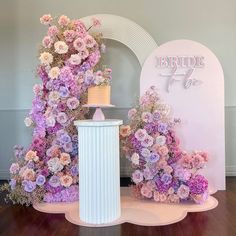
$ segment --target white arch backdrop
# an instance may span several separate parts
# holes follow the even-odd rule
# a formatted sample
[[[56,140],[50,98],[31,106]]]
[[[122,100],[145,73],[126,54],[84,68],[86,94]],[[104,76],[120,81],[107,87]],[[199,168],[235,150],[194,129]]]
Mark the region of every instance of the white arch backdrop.
[[[87,26],[91,25],[91,18],[94,17],[98,18],[102,24],[99,30],[103,33],[103,37],[107,39],[111,39],[122,43],[132,50],[136,56],[141,66],[142,66],[146,59],[150,54],[157,46],[155,40],[140,26],[134,22],[126,18],[114,15],[106,14],[97,14],[95,15],[87,16],[81,19],[85,24]]]

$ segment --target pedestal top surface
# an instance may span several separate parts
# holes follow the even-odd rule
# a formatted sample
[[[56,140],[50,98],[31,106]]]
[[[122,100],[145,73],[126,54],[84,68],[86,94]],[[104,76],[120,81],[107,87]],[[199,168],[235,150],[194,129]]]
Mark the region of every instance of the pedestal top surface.
[[[122,125],[123,123],[123,121],[122,120],[114,119],[108,119],[99,121],[89,120],[78,120],[74,121],[74,125],[77,126],[90,127],[94,127],[94,126],[98,127],[109,126],[113,126]]]

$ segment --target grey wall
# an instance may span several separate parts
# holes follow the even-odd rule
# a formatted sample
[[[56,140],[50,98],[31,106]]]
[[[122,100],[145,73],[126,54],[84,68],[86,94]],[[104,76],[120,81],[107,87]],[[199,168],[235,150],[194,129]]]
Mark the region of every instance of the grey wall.
[[[38,82],[34,72],[37,62],[37,47],[45,32],[45,28],[39,23],[39,17],[47,12],[53,15],[67,14],[70,18],[77,18],[99,13],[105,13],[119,15],[131,19],[148,31],[159,45],[165,42],[176,39],[189,39],[198,41],[211,49],[217,56],[221,62],[225,73],[225,104],[226,126],[226,170],[228,175],[236,175],[236,147],[234,143],[236,136],[236,97],[235,92],[236,82],[234,76],[236,45],[236,0],[200,0],[196,1],[182,0],[175,1],[167,0],[163,1],[159,0],[112,0],[86,1],[70,0],[66,1],[58,0],[42,0],[38,1],[32,0],[0,0],[0,102],[0,132],[1,136],[0,145],[0,178],[8,176],[8,170],[12,156],[12,148],[17,142],[26,145],[30,142],[31,135],[30,130],[24,127],[23,120],[31,105],[33,84]],[[109,52],[105,58],[105,63],[113,68],[113,84],[112,101],[118,108],[111,111],[106,111],[109,117],[116,117],[125,119],[127,110],[134,101],[139,89],[139,79],[140,67],[137,60],[131,51],[123,45],[112,41],[107,42]],[[127,174],[125,160],[122,160],[122,166],[121,171],[122,175]]]

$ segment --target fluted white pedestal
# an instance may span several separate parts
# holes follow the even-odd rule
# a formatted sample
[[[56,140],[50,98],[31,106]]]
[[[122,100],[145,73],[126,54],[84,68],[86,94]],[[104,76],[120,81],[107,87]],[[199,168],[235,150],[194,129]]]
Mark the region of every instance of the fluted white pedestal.
[[[121,213],[120,202],[120,174],[119,151],[119,126],[123,122],[120,120],[105,120],[101,121],[85,120],[81,120],[74,123],[77,126],[79,139],[79,197],[80,205],[79,209],[80,219],[86,223],[97,224],[105,224],[113,221],[119,218]]]

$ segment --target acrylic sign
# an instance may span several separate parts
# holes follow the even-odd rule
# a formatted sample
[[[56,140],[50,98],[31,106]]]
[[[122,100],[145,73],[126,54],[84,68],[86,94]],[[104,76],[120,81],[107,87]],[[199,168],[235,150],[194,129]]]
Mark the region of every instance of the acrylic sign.
[[[155,49],[147,59],[142,68],[140,82],[140,91],[141,95],[152,85],[157,86],[160,94],[160,98],[166,103],[170,105],[173,117],[181,119],[181,123],[175,128],[181,140],[181,147],[187,151],[196,150],[202,150],[206,151],[210,154],[210,158],[208,166],[203,172],[209,180],[210,186],[218,190],[225,189],[225,150],[224,127],[224,78],[222,68],[216,56],[206,47],[196,42],[188,40],[176,40],[164,44]]]

